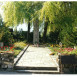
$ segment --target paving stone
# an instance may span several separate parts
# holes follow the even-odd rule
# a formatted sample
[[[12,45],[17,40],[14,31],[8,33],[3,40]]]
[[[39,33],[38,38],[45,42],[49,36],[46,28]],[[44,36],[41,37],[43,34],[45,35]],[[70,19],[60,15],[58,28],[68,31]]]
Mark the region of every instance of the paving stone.
[[[47,48],[39,47],[34,47],[30,46],[24,54],[19,61],[16,66],[28,66],[41,67],[57,67],[57,64],[56,66],[55,62],[49,54],[52,52]]]

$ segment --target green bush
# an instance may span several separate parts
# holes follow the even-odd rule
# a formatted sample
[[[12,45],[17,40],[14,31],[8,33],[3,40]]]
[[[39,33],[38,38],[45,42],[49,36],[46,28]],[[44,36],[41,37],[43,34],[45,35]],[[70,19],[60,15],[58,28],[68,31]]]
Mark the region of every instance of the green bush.
[[[3,26],[3,28],[2,26],[0,32],[2,33],[3,31],[3,34],[0,41],[4,42],[5,43],[3,44],[8,46],[13,43],[14,39],[13,40],[13,35],[11,35],[11,32],[10,32],[8,27]]]
[[[16,47],[23,48],[27,45],[23,42],[15,42],[14,45]]]
[[[16,57],[21,51],[22,50],[14,50],[14,57]]]
[[[23,51],[23,48],[28,44],[26,44],[23,42],[15,42],[14,45],[14,52],[15,52],[14,56],[16,57],[21,51],[22,49]]]

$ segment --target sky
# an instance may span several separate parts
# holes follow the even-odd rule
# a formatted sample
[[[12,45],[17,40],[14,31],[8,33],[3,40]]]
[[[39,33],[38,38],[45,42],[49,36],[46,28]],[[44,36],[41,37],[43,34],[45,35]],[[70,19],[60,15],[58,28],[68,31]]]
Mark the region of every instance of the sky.
[[[17,31],[21,30],[22,28],[23,31],[27,31],[28,25],[27,23],[23,23],[21,26],[21,24],[17,26]],[[31,27],[30,32],[32,32],[33,31],[33,27]]]
[[[17,28],[18,32],[20,29],[23,29],[23,31],[27,31],[27,27],[28,27],[27,23],[25,23],[21,25],[21,23]]]

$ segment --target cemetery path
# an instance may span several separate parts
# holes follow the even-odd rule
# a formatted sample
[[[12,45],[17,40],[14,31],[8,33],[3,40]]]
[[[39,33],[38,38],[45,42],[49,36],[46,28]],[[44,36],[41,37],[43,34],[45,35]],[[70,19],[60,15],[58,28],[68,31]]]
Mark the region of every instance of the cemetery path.
[[[28,67],[26,66],[31,67],[57,67],[57,65],[55,61],[54,61],[50,55],[51,51],[46,47],[45,48],[43,47],[35,47],[29,46],[27,50],[23,55],[16,65],[17,66],[24,66]]]

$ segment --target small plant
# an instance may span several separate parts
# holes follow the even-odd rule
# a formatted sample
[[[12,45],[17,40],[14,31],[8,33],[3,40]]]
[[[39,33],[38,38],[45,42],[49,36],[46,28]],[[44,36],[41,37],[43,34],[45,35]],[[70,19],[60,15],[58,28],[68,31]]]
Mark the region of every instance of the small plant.
[[[15,42],[14,45],[14,54],[15,52],[14,56],[16,57],[21,51],[22,49],[23,51],[23,48],[28,44],[26,44],[23,42]]]
[[[18,42],[14,43],[15,48],[16,47],[23,48],[27,45],[23,42]]]

